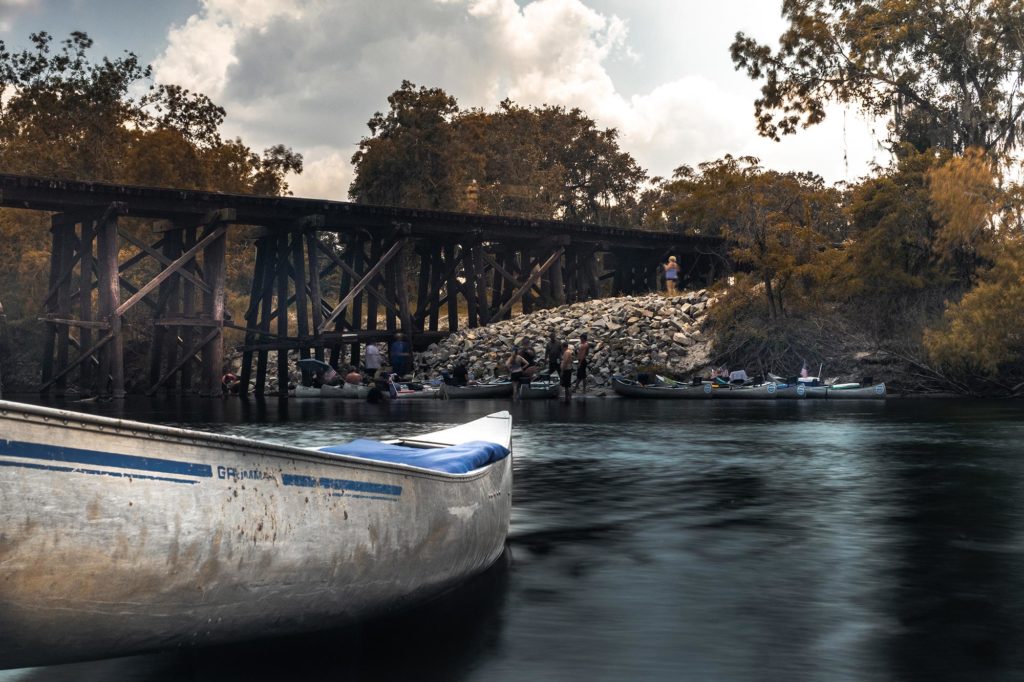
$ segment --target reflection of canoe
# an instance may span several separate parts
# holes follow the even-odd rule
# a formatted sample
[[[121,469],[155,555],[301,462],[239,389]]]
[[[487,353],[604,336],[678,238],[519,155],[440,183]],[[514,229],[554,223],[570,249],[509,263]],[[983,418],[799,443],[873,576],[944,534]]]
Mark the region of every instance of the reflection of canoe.
[[[549,381],[535,380],[527,384],[522,384],[520,392],[520,399],[545,399],[558,398],[560,390],[560,385],[558,381]]]
[[[862,386],[859,384],[851,384],[833,385],[828,388],[827,399],[884,399],[886,396],[886,391],[885,382],[870,386]]]
[[[442,385],[446,397],[452,399],[479,399],[512,398],[512,385],[511,381],[507,380],[461,386]]]
[[[502,553],[509,524],[512,473],[509,413],[502,412],[459,426],[389,444],[365,440],[316,450],[111,419],[0,401],[0,668],[127,654],[142,650],[251,638],[331,626],[431,595],[486,568]]]
[[[361,385],[357,386],[353,384],[343,384],[339,386],[308,387],[300,385],[295,388],[295,397],[312,398],[347,399],[365,399],[369,391],[369,387]]]
[[[612,377],[612,389],[617,393],[626,397],[670,399],[705,399],[711,397],[711,384],[704,384],[696,386],[685,384],[676,384],[642,385],[636,381],[620,377]]]

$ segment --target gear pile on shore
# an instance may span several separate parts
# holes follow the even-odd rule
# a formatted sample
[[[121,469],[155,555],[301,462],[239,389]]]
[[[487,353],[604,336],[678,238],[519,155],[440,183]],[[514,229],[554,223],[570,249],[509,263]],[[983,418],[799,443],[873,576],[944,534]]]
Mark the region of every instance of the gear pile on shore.
[[[463,363],[478,379],[507,374],[505,362],[513,346],[532,348],[542,369],[547,366],[544,348],[551,333],[577,347],[581,333],[587,333],[592,347],[589,363],[589,384],[598,388],[610,387],[612,375],[629,374],[645,367],[668,368],[681,375],[709,364],[710,342],[701,332],[706,311],[717,301],[705,289],[669,297],[654,294],[593,300],[539,311],[483,327],[461,331],[430,347],[416,358],[418,367],[433,375]]]

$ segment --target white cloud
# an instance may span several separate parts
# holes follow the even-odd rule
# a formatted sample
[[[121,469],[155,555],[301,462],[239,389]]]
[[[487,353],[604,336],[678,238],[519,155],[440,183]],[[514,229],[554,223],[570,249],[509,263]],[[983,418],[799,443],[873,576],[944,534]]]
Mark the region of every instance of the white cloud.
[[[351,176],[349,159],[373,112],[387,108],[386,98],[404,79],[448,91],[464,107],[494,108],[506,96],[523,105],[550,104],[581,108],[603,127],[619,127],[622,147],[655,175],[669,175],[674,167],[717,158],[725,153],[758,155],[769,167],[818,171],[832,181],[860,174],[871,147],[860,127],[846,123],[848,164],[843,163],[842,116],[778,145],[755,137],[753,126],[754,84],[722,67],[723,53],[712,70],[702,57],[663,56],[678,61],[677,76],[636,95],[626,96],[609,73],[609,61],[644,68],[631,43],[628,18],[597,12],[584,0],[534,0],[521,5],[514,0],[332,0],[204,0],[199,12],[169,32],[167,48],[155,63],[157,78],[204,92],[228,109],[227,134],[240,136],[256,148],[282,142],[307,155],[304,177],[291,181],[295,194],[344,199]],[[680,18],[688,8],[665,2],[666,17]],[[702,21],[689,17],[680,31],[700,32]]]
[[[289,179],[289,188],[293,195],[299,197],[344,197],[354,176],[350,162],[350,153],[337,151],[329,147],[318,147],[305,150],[304,173]]]
[[[0,0],[0,31],[9,31],[17,17],[30,9],[39,5],[39,0]]]

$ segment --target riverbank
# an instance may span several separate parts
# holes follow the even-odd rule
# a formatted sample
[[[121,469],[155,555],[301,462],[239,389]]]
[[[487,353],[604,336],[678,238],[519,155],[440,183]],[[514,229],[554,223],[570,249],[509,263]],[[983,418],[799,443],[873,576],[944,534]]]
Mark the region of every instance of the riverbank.
[[[544,348],[550,335],[577,346],[581,333],[587,333],[592,345],[588,386],[596,394],[611,394],[611,377],[646,371],[684,379],[694,376],[707,376],[719,366],[746,370],[751,376],[768,372],[790,377],[800,370],[801,358],[796,357],[785,367],[729,366],[730,357],[714,348],[715,329],[709,313],[723,300],[719,293],[704,289],[670,295],[654,294],[598,299],[518,315],[492,325],[459,331],[415,355],[416,374],[422,377],[434,377],[463,363],[478,379],[506,373],[505,362],[513,346],[532,348],[541,367],[547,366]],[[817,353],[825,362],[810,368],[816,374],[822,366],[822,377],[843,382],[866,379],[886,382],[890,395],[954,397],[948,388],[921,389],[922,368],[910,359],[876,347],[854,346],[840,334],[828,339],[828,345]],[[0,360],[3,370],[4,389],[7,394],[32,393],[38,389],[41,324],[23,321],[9,325],[10,341]],[[130,393],[144,393],[144,352],[128,353]],[[226,358],[232,371],[238,375],[242,354],[228,351]],[[270,362],[268,386],[276,386],[276,362]],[[291,380],[299,379],[295,365],[299,355],[290,354]]]
[[[705,330],[706,315],[718,300],[703,289],[669,297],[657,294],[600,299],[541,310],[483,327],[460,331],[431,346],[416,357],[418,372],[431,377],[462,364],[477,378],[506,374],[505,363],[513,347],[532,348],[541,367],[546,367],[545,345],[551,336],[577,347],[582,334],[587,333],[592,348],[589,359],[589,386],[610,391],[611,376],[646,371],[679,374],[698,372],[707,367],[711,359],[711,341]]]

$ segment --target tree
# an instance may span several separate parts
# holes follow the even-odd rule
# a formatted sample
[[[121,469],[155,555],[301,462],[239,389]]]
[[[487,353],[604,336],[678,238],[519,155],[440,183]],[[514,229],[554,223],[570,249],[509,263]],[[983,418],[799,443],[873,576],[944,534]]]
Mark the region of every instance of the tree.
[[[5,171],[80,180],[131,183],[224,191],[276,194],[287,192],[286,174],[303,170],[301,156],[281,144],[270,148],[259,158],[239,140],[223,142],[219,130],[226,112],[202,93],[195,93],[174,84],[152,84],[152,70],[130,52],[119,58],[91,61],[88,52],[94,43],[84,32],[74,32],[55,49],[51,35],[44,32],[30,35],[33,48],[12,54],[0,40],[0,161]]]
[[[152,83],[152,70],[129,51],[117,59],[91,59],[92,40],[84,33],[75,32],[56,46],[49,33],[32,34],[30,49],[13,53],[0,41],[0,166],[5,172],[73,179],[241,193],[287,194],[286,175],[302,171],[302,156],[279,144],[257,155],[239,139],[223,141],[220,131],[226,112],[204,95],[170,84]],[[12,319],[36,317],[45,291],[49,257],[49,217],[0,209],[0,287]],[[239,230],[229,233],[229,273],[250,269],[252,254]],[[130,218],[124,221],[125,230],[148,231],[148,227]],[[238,280],[228,280],[238,288],[230,297],[248,290]]]
[[[424,208],[474,210],[500,215],[515,215],[586,222],[627,222],[636,216],[636,194],[647,173],[619,147],[616,129],[600,129],[581,110],[550,106],[525,108],[505,99],[493,113],[480,110],[460,111],[456,100],[437,88],[429,89],[404,81],[401,88],[389,97],[390,112],[376,113],[368,123],[372,135],[363,139],[353,161],[357,175],[350,188],[350,196],[356,201]],[[476,196],[472,206],[466,204],[466,188],[475,183]]]
[[[475,209],[465,209],[496,215],[514,215],[550,219],[555,217],[561,205],[564,170],[550,144],[554,136],[534,110],[524,108],[504,99],[495,112],[472,110],[461,115],[455,125],[455,133],[460,142],[458,149],[463,153],[463,161],[457,164],[462,172],[461,183],[477,182],[478,200]]]
[[[782,173],[764,169],[755,157],[727,157],[700,164],[697,170],[687,167],[677,169],[674,180],[667,188],[679,199],[671,209],[672,218],[686,224],[692,233],[725,237],[734,243],[731,253],[738,264],[749,268],[762,286],[768,317],[776,320],[785,314],[784,291],[794,279],[807,273],[810,264],[818,252],[827,243],[826,234],[842,224],[838,195],[824,184],[821,178],[812,174]]]
[[[633,218],[637,192],[646,174],[631,156],[618,148],[618,132],[614,129],[601,129],[580,110],[553,106],[525,108],[505,99],[494,114],[478,111],[466,113],[455,121],[456,136],[464,142],[456,149],[471,150],[470,160],[463,167],[476,170],[473,177],[480,185],[480,207],[487,212],[596,223],[629,223]]]
[[[891,117],[892,140],[910,142],[919,150],[937,146],[958,153],[974,146],[988,151],[1009,152],[1021,142],[1024,108],[1021,88],[1024,83],[1024,2],[1020,0],[937,0],[929,3],[904,0],[784,0],[782,14],[790,23],[776,51],[739,32],[730,48],[734,64],[754,79],[765,81],[754,109],[760,134],[775,139],[822,121],[827,101],[858,104],[871,114]]]
[[[966,284],[971,284],[961,298],[947,303],[942,321],[925,331],[924,344],[932,360],[969,378],[973,375],[997,376],[1003,373],[1021,378],[1024,338],[1019,329],[1019,320],[1024,311],[1024,254],[1020,218],[1024,204],[1024,190],[1017,184],[1004,185],[996,164],[978,149],[959,157],[954,157],[932,169],[929,174],[933,213],[942,225],[935,240],[936,252],[943,262],[955,267]]]
[[[456,100],[439,88],[418,88],[410,81],[403,81],[400,88],[387,98],[391,108],[386,114],[377,111],[369,122],[370,136],[363,138],[352,160],[356,175],[349,189],[349,196],[357,202],[434,209],[454,209],[459,189],[452,181],[451,159],[452,133],[451,124],[459,110]]]

